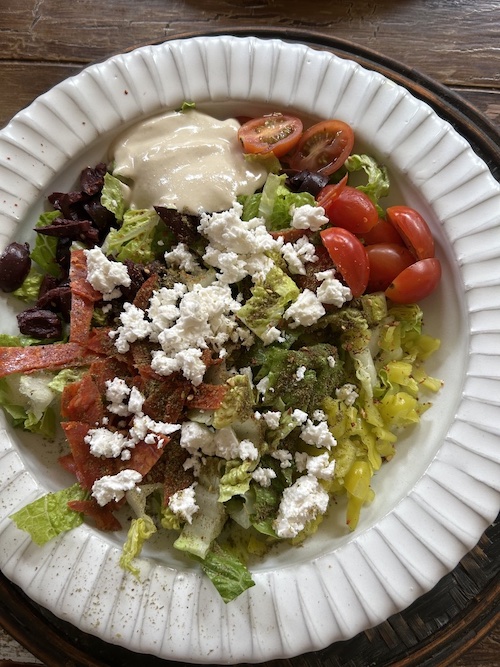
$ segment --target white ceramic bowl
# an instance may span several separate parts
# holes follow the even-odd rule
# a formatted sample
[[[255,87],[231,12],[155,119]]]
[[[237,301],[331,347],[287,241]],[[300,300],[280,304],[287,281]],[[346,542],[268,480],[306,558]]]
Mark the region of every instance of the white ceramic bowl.
[[[376,501],[364,511],[356,533],[346,534],[341,513],[333,513],[314,537],[301,548],[282,548],[251,567],[257,585],[226,606],[194,564],[185,560],[165,541],[150,544],[140,561],[142,584],[119,568],[118,559],[124,535],[101,534],[87,524],[38,548],[7,517],[35,498],[73,482],[57,465],[58,447],[12,430],[1,417],[0,458],[0,568],[34,600],[84,631],[133,650],[183,662],[213,663],[255,662],[297,655],[349,638],[400,611],[437,583],[474,546],[499,509],[500,357],[500,186],[465,140],[427,106],[394,82],[330,53],[280,41],[225,36],[195,38],[140,48],[93,66],[56,86],[15,117],[0,134],[0,245],[28,236],[49,192],[71,188],[81,168],[103,159],[114,136],[130,123],[161,110],[178,108],[185,100],[195,101],[199,108],[221,116],[290,110],[309,120],[337,117],[354,126],[358,150],[365,150],[389,166],[392,201],[412,205],[424,214],[432,227],[445,272],[439,291],[423,302],[426,330],[442,339],[442,348],[427,368],[446,382],[421,424],[402,439],[395,459],[375,476]],[[13,309],[5,299],[1,306],[4,331],[14,327]]]

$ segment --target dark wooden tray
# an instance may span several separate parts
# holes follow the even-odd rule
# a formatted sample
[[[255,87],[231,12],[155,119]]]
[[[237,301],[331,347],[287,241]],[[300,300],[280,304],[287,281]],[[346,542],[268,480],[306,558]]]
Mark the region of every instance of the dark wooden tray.
[[[265,664],[275,667],[446,667],[490,630],[500,617],[500,530],[497,519],[485,532],[474,549],[466,555],[452,572],[446,576],[429,592],[421,597],[403,612],[347,641],[335,643],[326,649],[287,660],[277,660]],[[231,34],[243,36],[253,35],[263,38],[275,38],[304,43],[350,59],[395,81],[429,104],[442,117],[449,121],[488,165],[495,178],[500,181],[500,135],[494,126],[472,106],[447,88],[418,72],[368,49],[321,33],[283,29],[257,29],[232,27],[202,34]],[[178,663],[138,654],[108,643],[80,631],[33,602],[4,576],[0,574],[0,624],[20,643],[48,667],[175,667]],[[194,37],[202,33],[176,34],[171,39]]]

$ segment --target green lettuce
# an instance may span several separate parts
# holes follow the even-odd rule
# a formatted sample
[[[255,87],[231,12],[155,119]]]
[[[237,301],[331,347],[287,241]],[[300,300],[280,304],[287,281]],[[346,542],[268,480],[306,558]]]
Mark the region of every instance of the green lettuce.
[[[254,398],[250,378],[246,375],[237,375],[228,379],[226,383],[229,388],[220,406],[215,410],[212,421],[213,425],[217,430],[229,426],[235,422],[242,422],[251,417],[253,413]]]
[[[144,544],[151,536],[158,531],[152,519],[148,516],[133,519],[129,528],[126,541],[123,546],[119,564],[123,569],[131,572],[134,576],[138,577],[140,572],[138,568],[134,565],[135,558],[139,556],[142,550]]]
[[[348,172],[352,172],[363,171],[367,177],[367,183],[364,185],[357,185],[356,187],[367,195],[379,209],[379,213],[382,212],[379,206],[379,200],[388,195],[390,184],[386,166],[380,166],[372,157],[363,154],[361,155],[352,155],[348,157],[344,164],[344,166]]]
[[[102,252],[107,255],[111,255],[118,261],[130,260],[139,263],[146,264],[152,262],[155,258],[154,244],[156,228],[160,219],[154,210],[146,209],[129,209],[124,213],[122,225],[119,229],[112,229],[108,234],[102,245]]]
[[[127,207],[124,195],[124,188],[126,187],[118,178],[107,172],[104,176],[104,184],[102,189],[100,202],[106,209],[113,213],[118,221],[122,221]]]
[[[43,273],[47,273],[58,278],[61,274],[60,266],[56,260],[57,242],[57,238],[43,234],[37,234],[34,246],[30,254],[31,259],[39,266]],[[57,218],[61,216],[60,211],[56,210],[41,214],[34,228],[40,228],[51,224]]]
[[[288,276],[277,266],[273,266],[267,274],[263,282],[255,285],[251,290],[252,295],[238,311],[236,316],[254,333],[261,339],[270,327],[275,326],[279,323],[289,303],[295,300],[300,295],[300,290],[292,279]]]
[[[228,548],[224,548],[215,542],[201,564],[202,569],[206,576],[210,579],[225,603],[232,601],[247,589],[255,585],[250,572],[244,563],[233,553]]]
[[[249,489],[252,478],[252,472],[256,466],[256,462],[246,460],[242,462],[238,460],[226,462],[225,471],[220,480],[219,487],[219,502],[224,503],[234,496],[239,495],[243,496]]]
[[[66,489],[53,493],[49,493],[26,506],[22,509],[10,516],[19,529],[29,533],[33,541],[40,546],[62,533],[73,529],[83,523],[83,514],[70,509],[67,505],[69,501],[86,499],[88,494],[78,483]]]
[[[43,276],[36,268],[32,267],[20,287],[13,291],[12,294],[17,298],[28,303],[35,302],[38,298]]]
[[[243,207],[242,220],[249,220],[255,217],[260,217],[265,220],[267,228],[271,231],[276,231],[290,227],[293,212],[293,208],[308,204],[312,206],[316,205],[314,197],[310,194],[305,192],[293,193],[285,186],[286,174],[278,175],[270,172],[261,192],[242,199]]]

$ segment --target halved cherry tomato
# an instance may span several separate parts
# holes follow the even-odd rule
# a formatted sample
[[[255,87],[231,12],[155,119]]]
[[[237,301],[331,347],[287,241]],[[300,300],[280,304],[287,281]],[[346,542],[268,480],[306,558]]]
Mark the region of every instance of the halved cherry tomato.
[[[415,259],[411,252],[404,246],[400,244],[388,243],[380,243],[366,246],[366,250],[369,261],[370,271],[367,292],[385,291],[396,277],[407,267],[414,263]]]
[[[432,233],[427,223],[421,215],[414,209],[407,206],[394,206],[387,208],[386,213],[387,219],[396,229],[409,249],[418,260],[434,257],[435,251],[435,246]]]
[[[361,234],[368,231],[373,228],[379,219],[377,209],[369,197],[363,192],[353,187],[346,185],[335,199],[328,203],[328,206],[324,206],[326,215],[329,219],[332,225],[342,227],[350,231],[355,234]]]
[[[417,302],[431,294],[435,289],[439,283],[441,276],[441,265],[438,259],[434,258],[427,258],[417,261],[406,268],[395,278],[391,284],[385,291],[386,296],[394,302],[405,304]]]
[[[290,167],[299,171],[304,170],[315,171],[329,176],[341,167],[351,152],[354,144],[354,132],[349,125],[339,120],[326,120],[313,125],[304,132],[290,160]]]
[[[320,232],[321,239],[329,254],[336,268],[346,282],[354,297],[361,296],[365,291],[368,283],[369,275],[369,263],[367,254],[365,248],[358,238],[346,229],[338,227],[329,227]]]
[[[325,213],[328,217],[327,211],[331,205],[339,196],[347,184],[348,175],[347,174],[337,183],[325,185],[316,196],[316,200],[317,204],[325,209]]]
[[[394,243],[404,245],[403,239],[395,227],[390,223],[381,217],[376,224],[368,231],[359,235],[366,246],[381,243]]]
[[[291,151],[297,144],[302,135],[303,125],[299,118],[279,113],[275,113],[261,117],[252,119],[241,125],[238,131],[238,138],[242,145],[244,152],[263,155],[270,154],[280,157]]]

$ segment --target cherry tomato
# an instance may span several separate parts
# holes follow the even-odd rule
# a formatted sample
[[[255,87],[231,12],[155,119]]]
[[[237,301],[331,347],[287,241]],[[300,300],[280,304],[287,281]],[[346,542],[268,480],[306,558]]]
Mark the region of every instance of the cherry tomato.
[[[238,131],[238,138],[242,145],[244,152],[263,155],[270,154],[280,157],[291,151],[295,147],[302,135],[303,125],[299,118],[279,113],[275,113],[261,117],[252,119],[241,125]]]
[[[394,206],[388,208],[386,212],[387,219],[396,229],[409,249],[418,260],[434,257],[435,251],[435,245],[432,233],[427,223],[421,215],[414,209],[407,206]]]
[[[290,160],[290,167],[299,171],[303,170],[314,171],[327,175],[332,174],[342,166],[352,150],[354,143],[354,133],[350,126],[339,120],[326,120],[313,125],[304,132]]]
[[[438,259],[434,258],[427,258],[417,261],[406,268],[397,276],[385,291],[386,296],[394,302],[404,304],[417,302],[431,294],[435,289],[439,283],[441,276],[441,265]]]
[[[355,234],[361,234],[368,231],[373,228],[378,221],[378,213],[376,207],[368,196],[363,192],[353,187],[346,185],[341,191],[338,196],[325,206],[325,213],[332,225],[342,227],[350,231]]]
[[[395,227],[390,223],[381,217],[376,224],[369,231],[365,232],[360,235],[363,241],[366,246],[381,243],[394,243],[404,245],[403,239]]]
[[[317,204],[325,209],[325,214],[328,215],[327,210],[334,201],[338,198],[340,194],[343,190],[346,185],[348,177],[347,173],[341,180],[340,182],[333,184],[328,184],[323,187],[317,195],[316,198]]]
[[[369,275],[369,263],[367,253],[365,248],[358,238],[346,229],[339,227],[329,227],[320,232],[321,239],[329,254],[336,268],[350,289],[354,297],[361,296],[365,291],[368,283]]]
[[[404,246],[400,244],[388,243],[380,243],[371,245],[365,247],[369,260],[370,274],[367,288],[367,292],[385,291],[396,277],[407,267],[414,263],[415,259],[411,252]]]

